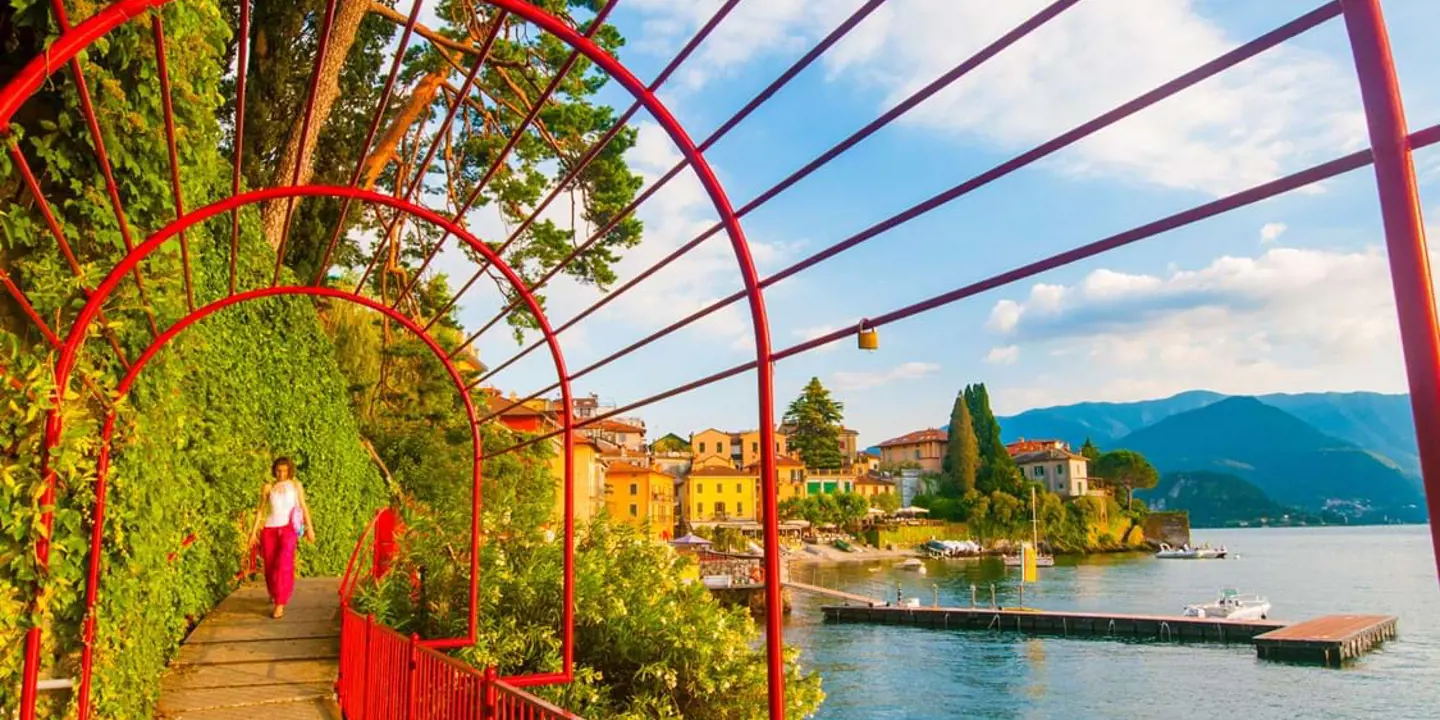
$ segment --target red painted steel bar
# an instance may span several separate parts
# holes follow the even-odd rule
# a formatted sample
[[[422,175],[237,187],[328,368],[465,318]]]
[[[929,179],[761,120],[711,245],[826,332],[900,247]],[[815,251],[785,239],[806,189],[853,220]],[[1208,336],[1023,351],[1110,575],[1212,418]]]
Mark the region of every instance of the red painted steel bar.
[[[457,220],[462,218],[504,163],[551,97],[571,71],[581,55],[580,51],[573,50],[546,86],[533,102],[530,110],[508,138],[506,143],[472,190],[466,201],[456,213]],[[398,308],[449,238],[448,234],[442,236],[432,247],[394,302],[393,307]],[[608,0],[592,20],[584,35],[591,39],[603,26],[618,0]],[[497,250],[497,254],[503,255],[516,236],[512,235]],[[489,264],[482,262],[479,272],[488,271]]]
[[[35,176],[33,170],[15,140],[11,139],[7,143],[13,161],[37,205],[47,226],[58,245],[74,276],[80,281],[79,285],[83,296],[88,300],[93,293],[92,289],[85,283],[83,270]],[[103,312],[96,316],[104,329],[104,333],[108,343],[122,367],[128,369],[130,364]]]
[[[996,289],[1169,231],[1364,167],[1372,162],[1371,150],[1361,150],[1152,222],[1040,260],[901,308],[864,320],[866,328],[878,328],[980,293]],[[576,430],[590,425],[723,380],[754,368],[755,362],[746,362],[576,423]],[[854,337],[856,322],[839,329],[773,352],[772,360],[781,361],[839,340]],[[1408,147],[1415,149],[1440,144],[1440,123],[1408,136]],[[492,453],[491,458],[555,436],[558,431],[553,431]],[[492,414],[480,417],[482,423],[496,416]]]
[[[1437,318],[1435,294],[1402,99],[1379,0],[1343,0],[1344,19],[1357,72],[1371,142],[1381,211],[1415,425],[1436,561],[1440,563],[1440,481],[1440,322]]]
[[[52,448],[57,447],[60,440],[61,430],[61,416],[55,409],[46,412],[45,441],[41,451],[41,472],[44,489],[39,501],[39,507],[52,509],[41,511],[41,532],[35,543],[36,560],[41,580],[48,574],[49,565],[50,539],[53,528],[55,495],[57,479],[55,469],[51,466]],[[40,625],[34,625],[27,629],[24,639],[22,681],[19,713],[21,720],[34,720],[35,716],[42,639]],[[45,591],[44,583],[38,582],[33,606],[38,607]],[[55,392],[53,408],[59,407],[63,394]]]
[[[475,62],[448,108],[447,113],[412,180],[407,187],[403,175],[403,165],[397,170],[395,180],[395,194],[408,202],[412,200],[415,193],[421,186],[437,151],[474,84],[505,24],[509,12],[501,10],[494,19],[490,30],[483,42]],[[404,214],[397,211],[393,220],[385,226],[380,247],[385,247],[384,242],[400,243],[399,235]],[[369,268],[357,284],[357,293],[368,279]],[[372,260],[371,267],[375,264]]]
[[[156,52],[161,92],[165,130],[170,167],[173,200],[176,219],[184,215],[183,193],[180,178],[180,168],[177,150],[171,87],[169,76],[161,12],[157,10],[152,15],[152,35]],[[180,232],[180,242],[183,278],[188,311],[194,311],[195,305],[188,241],[185,232]]]
[[[246,84],[248,69],[248,52],[250,41],[250,0],[239,0],[240,15],[237,48],[237,81],[232,183],[232,196],[240,194],[242,166]],[[229,260],[228,293],[232,295],[236,292],[239,231],[240,226],[238,206],[231,212],[231,223],[232,227]]]
[[[550,205],[606,147],[642,106],[640,101],[636,100],[550,191],[522,223],[513,230],[507,243],[526,231]],[[651,93],[655,93],[738,4],[740,0],[727,0],[696,33],[647,87]],[[452,296],[425,325],[427,330],[442,318],[481,276],[482,272],[476,272]]]
[[[66,386],[99,308],[114,291],[120,281],[142,261],[180,231],[239,206],[293,197],[331,196],[358,199],[403,209],[454,233],[481,255],[494,258],[490,248],[445,218],[422,207],[381,194],[349,187],[299,186],[259,190],[226,199],[192,212],[172,223],[140,245],[115,266],[77,316],[56,363],[57,388]],[[473,643],[477,633],[480,500],[480,478],[477,472],[472,489],[471,607],[469,613],[468,641]],[[573,648],[573,506],[567,509],[566,585],[565,642]],[[29,714],[33,717],[34,682],[38,677],[40,630],[38,626],[27,631],[23,696],[29,688]],[[42,455],[42,471],[47,480],[41,506],[53,505],[55,475],[48,465],[48,450],[59,442],[59,413],[53,409],[47,416],[47,452]],[[561,395],[567,409],[561,416],[565,424],[566,482],[567,498],[573,497],[572,424],[568,381]],[[342,291],[304,286],[295,288],[273,287],[228,297],[211,306],[251,299],[254,293],[302,293],[351,298]],[[49,523],[53,523],[53,511],[42,512],[44,531],[36,542],[38,561],[42,568],[48,565]],[[406,325],[422,332],[422,337],[452,371],[452,378],[461,389],[464,383],[444,353],[412,320],[396,318]],[[496,267],[516,290],[524,295],[524,282],[506,265],[496,259]],[[166,331],[167,339],[200,317],[197,310]],[[138,371],[159,348],[160,344],[152,345],[132,369],[132,377],[138,376]],[[539,318],[544,332],[552,336],[542,310],[533,300],[527,308]],[[554,346],[557,376],[564,378],[566,373],[558,342]],[[482,450],[477,422],[472,428],[477,468]],[[358,302],[375,303],[365,298],[355,298]],[[464,393],[464,402],[470,403],[469,393]],[[381,312],[390,310],[380,303]]]
[[[106,415],[102,430],[102,441],[97,462],[95,489],[95,502],[92,521],[85,601],[85,617],[82,633],[81,679],[78,690],[78,720],[89,720],[91,707],[90,689],[93,672],[95,634],[97,621],[95,608],[98,600],[98,588],[100,572],[103,564],[103,531],[107,504],[108,476],[112,447],[112,440],[117,416],[113,410]]]
[[[161,350],[192,325],[226,308],[256,299],[294,295],[329,298],[348,301],[384,314],[416,335],[442,364],[461,398],[471,428],[473,497],[478,511],[483,445],[477,413],[471,395],[465,391],[462,375],[440,345],[408,317],[372,299],[335,289],[309,286],[277,286],[258,288],[223,297],[190,313],[163,332],[138,358],[116,387],[114,395],[117,400],[127,396],[140,374]],[[101,546],[104,526],[105,492],[108,481],[109,453],[115,428],[115,413],[108,413],[102,432],[100,461],[97,467],[95,517],[91,532],[91,549],[86,597],[85,647],[81,665],[80,701],[82,714],[88,711],[88,692],[93,669],[94,608],[98,598],[98,580],[102,561]],[[342,582],[342,605],[348,606],[348,593],[355,584]],[[472,557],[478,557],[478,525],[472,538]],[[373,518],[357,546],[356,552],[376,523]],[[353,553],[345,573],[349,575],[356,559]],[[472,595],[472,619],[477,597]],[[148,241],[142,248],[156,249]]]
[[[1339,2],[1330,2],[1264,35],[1076,127],[924,201],[795,263],[764,279],[760,287],[765,288],[938,208],[1048,156],[1113,124],[1323,23],[1339,14]],[[732,304],[746,295],[742,290],[721,299],[575,372],[570,379],[578,379],[671,334]],[[664,260],[591,307],[597,309],[665,264]],[[489,379],[532,349],[528,348],[518,355],[492,369],[472,382],[472,386]],[[557,334],[572,326],[588,314],[589,309],[558,327]],[[742,216],[746,208],[759,206],[753,201],[739,211]],[[555,386],[549,386],[540,393],[552,391]],[[682,251],[698,243],[691,241]],[[697,240],[709,237],[703,233]]]
[[[393,57],[392,64],[365,139],[362,144],[356,164],[348,185],[352,187],[357,186],[374,140],[389,104],[402,62],[423,5],[423,0],[414,0],[412,7]],[[326,276],[332,256],[345,227],[345,222],[352,200],[346,197],[342,202],[336,227],[319,264],[316,277],[311,284],[320,285]]]
[[[756,348],[758,411],[761,451],[762,490],[767,496],[767,506],[774,506],[776,489],[774,425],[773,421],[774,391],[773,375],[770,369],[770,338],[767,315],[757,270],[746,239],[729,199],[705,158],[666,106],[619,62],[557,19],[520,0],[490,0],[495,4],[515,12],[572,47],[582,48],[590,58],[635,97],[642,100],[657,124],[664,129],[683,156],[689,157],[696,176],[724,223],[739,270],[747,288]],[[784,686],[783,612],[779,567],[780,556],[777,513],[771,508],[764,521],[767,674],[769,714],[773,720],[783,720],[785,715]],[[555,343],[555,335],[546,323],[542,332]],[[565,606],[569,614],[573,599],[567,596]],[[573,532],[573,523],[567,522],[567,535]],[[564,400],[568,417],[570,398]]]
[[[864,19],[886,2],[886,0],[869,0],[844,21],[714,131],[697,146],[701,153],[705,152],[843,38]],[[529,289],[536,292],[607,234],[690,164],[683,158],[614,216],[608,223],[541,276]],[[453,357],[475,342],[481,335],[518,307],[518,302],[512,301],[451,352]]]
[[[87,83],[78,59],[71,55],[70,66],[75,80],[83,114],[106,185],[107,193],[127,252],[133,250],[133,240],[113,174],[112,167]],[[158,329],[141,273],[140,269],[135,267],[134,277],[152,334],[158,334]],[[68,35],[71,28],[62,0],[52,0],[51,6],[63,35]],[[13,111],[0,102],[0,116],[5,120],[0,126],[8,125],[9,119]],[[51,56],[55,55],[56,46],[52,45]],[[116,3],[123,8],[129,3]],[[145,3],[134,3],[141,6]]]
[[[20,307],[23,313],[41,332],[48,344],[55,348],[61,347],[59,338],[38,313],[23,292],[14,282],[8,272],[0,267],[0,282]]]
[[[295,162],[288,185],[298,185],[302,168],[305,164],[306,145],[309,138],[319,80],[332,31],[337,2],[333,0],[327,0],[324,17],[319,36],[314,64],[307,94],[306,104],[296,149]],[[288,236],[294,208],[294,198],[287,198],[280,240],[275,250],[276,258],[271,285],[278,285],[288,241]],[[345,58],[340,58],[339,62],[343,65]]]
[[[1057,0],[1041,11],[982,49],[844,139],[738,209],[737,217],[742,218],[911,110],[1072,6],[1080,0]],[[717,223],[604,296],[593,304],[558,327],[557,332],[564,332],[684,255],[719,231],[723,224]],[[532,344],[510,359],[492,368],[479,379],[483,382],[535,350],[538,344]],[[641,342],[653,341],[657,335]],[[697,318],[686,319],[687,324]]]

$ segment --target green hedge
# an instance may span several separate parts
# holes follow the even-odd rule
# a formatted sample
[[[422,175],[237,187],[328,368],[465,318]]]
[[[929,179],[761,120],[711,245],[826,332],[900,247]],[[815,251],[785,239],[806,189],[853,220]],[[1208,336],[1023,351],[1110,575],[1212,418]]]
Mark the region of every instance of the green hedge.
[[[152,717],[161,673],[189,627],[234,587],[260,487],[276,454],[294,456],[309,497],[319,541],[300,548],[299,569],[308,574],[340,573],[363,526],[388,495],[359,438],[345,383],[312,302],[303,298],[275,298],[228,308],[186,330],[148,366],[120,410],[105,527],[94,684],[95,711],[102,717]],[[43,676],[77,677],[100,408],[78,395],[66,403],[64,444],[54,462],[60,481],[50,570],[42,578],[32,554],[40,516],[38,463],[52,354],[12,304],[0,302],[0,438],[0,647],[0,715],[11,716],[20,684],[22,634],[37,623],[44,629]],[[141,18],[122,26],[85,53],[84,64],[135,241],[171,222],[169,171],[148,21]],[[93,285],[124,253],[67,71],[43,88],[10,129],[38,174]],[[228,26],[213,0],[164,7],[187,206],[197,208],[228,193],[229,175],[218,123]],[[5,154],[0,154],[0,262],[52,323],[67,328],[79,306],[80,290]],[[229,215],[188,231],[198,305],[221,297],[228,283]],[[164,329],[186,311],[177,242],[143,263],[151,309]],[[125,281],[106,305],[111,329],[132,361],[152,339],[133,281]],[[256,208],[242,212],[241,288],[269,280],[274,255],[259,238]],[[113,388],[122,371],[97,331],[76,370],[103,388]],[[13,26],[47,27],[47,3],[18,2]],[[58,717],[74,711],[72,695],[44,693],[40,717]],[[72,3],[72,20],[78,23],[95,10]],[[25,34],[5,37],[23,57]],[[31,608],[37,587],[44,587],[44,603]]]

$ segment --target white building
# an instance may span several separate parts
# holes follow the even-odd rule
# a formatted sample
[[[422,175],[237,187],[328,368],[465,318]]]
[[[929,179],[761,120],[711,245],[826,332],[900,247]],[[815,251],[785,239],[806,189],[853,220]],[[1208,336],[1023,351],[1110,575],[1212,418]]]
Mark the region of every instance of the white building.
[[[1088,460],[1083,456],[1072,453],[1059,447],[1049,447],[1041,450],[1020,453],[1014,456],[1014,461],[1027,480],[1041,483],[1050,491],[1067,498],[1080,497],[1090,493],[1090,480],[1088,476]]]

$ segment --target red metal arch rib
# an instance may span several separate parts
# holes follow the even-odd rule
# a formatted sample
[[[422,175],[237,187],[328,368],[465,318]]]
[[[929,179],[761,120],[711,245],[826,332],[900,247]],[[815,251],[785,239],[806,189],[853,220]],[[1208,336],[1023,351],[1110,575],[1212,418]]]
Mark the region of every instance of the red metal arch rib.
[[[473,401],[458,370],[444,349],[415,322],[405,315],[373,299],[331,288],[307,286],[272,286],[226,296],[191,312],[159,335],[136,360],[117,386],[114,397],[118,400],[126,396],[142,371],[157,354],[191,325],[221,310],[247,301],[271,297],[298,295],[345,300],[384,314],[419,337],[442,364],[460,396],[471,428],[472,453],[472,511],[478,518],[481,504],[480,490],[483,467],[483,448],[479,422]],[[80,720],[86,720],[90,714],[90,687],[93,665],[94,640],[97,621],[94,613],[102,564],[102,540],[105,517],[109,463],[117,413],[112,409],[106,416],[103,425],[96,480],[96,500],[91,528],[89,565],[87,573],[78,713]],[[472,639],[475,631],[473,621],[476,616],[477,596],[472,592],[471,599]],[[478,537],[472,537],[472,558],[476,555]]]
[[[523,17],[586,55],[640,101],[688,160],[716,209],[728,234],[746,288],[755,338],[759,403],[759,427],[762,447],[761,468],[764,511],[764,535],[766,606],[766,634],[769,716],[781,720],[785,717],[783,659],[783,616],[779,569],[778,511],[773,414],[774,396],[769,327],[758,272],[742,229],[726,193],[703,155],[680,124],[657,97],[619,62],[558,19],[520,0],[489,0],[492,4]]]

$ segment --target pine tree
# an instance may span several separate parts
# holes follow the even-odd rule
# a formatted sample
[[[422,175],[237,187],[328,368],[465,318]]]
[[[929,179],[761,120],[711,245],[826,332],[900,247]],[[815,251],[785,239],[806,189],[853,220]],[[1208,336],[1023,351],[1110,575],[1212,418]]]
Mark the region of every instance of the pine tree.
[[[784,423],[792,428],[788,438],[788,446],[810,469],[839,469],[843,461],[839,443],[839,433],[843,410],[843,404],[832,399],[829,392],[816,377],[812,377],[798,398],[791,403],[784,417]]]
[[[960,498],[975,488],[977,474],[980,463],[980,452],[969,407],[963,392],[958,393],[951,412],[947,450],[942,466],[946,481],[943,490],[944,494]]]
[[[1096,447],[1088,436],[1084,442],[1080,450],[1080,454],[1093,463],[1100,459],[1101,453],[1097,446]]]

